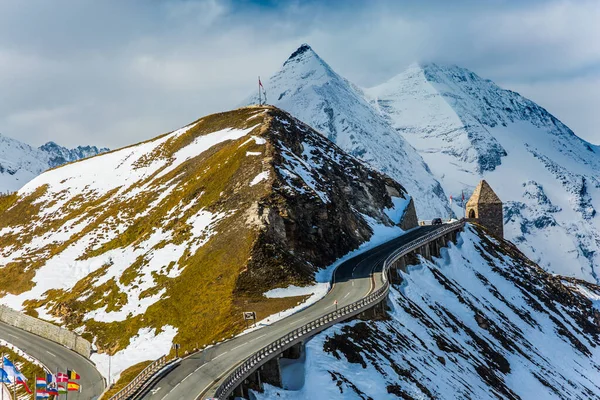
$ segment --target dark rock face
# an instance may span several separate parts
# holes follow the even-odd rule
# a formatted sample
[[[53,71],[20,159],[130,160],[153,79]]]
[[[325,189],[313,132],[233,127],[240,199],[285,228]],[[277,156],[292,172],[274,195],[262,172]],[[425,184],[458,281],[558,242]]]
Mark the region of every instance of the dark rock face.
[[[347,154],[311,128],[280,110],[272,110],[269,129],[265,137],[271,146],[271,156],[276,175],[272,193],[259,203],[259,212],[267,227],[261,234],[247,269],[238,279],[238,289],[244,291],[259,287],[267,287],[271,281],[305,284],[313,281],[313,272],[329,264],[371,238],[373,231],[364,216],[391,227],[394,223],[383,211],[394,206],[390,193],[402,198],[406,197],[406,191],[402,186],[390,178],[373,170]],[[413,205],[401,222],[403,226],[415,225],[416,216]]]

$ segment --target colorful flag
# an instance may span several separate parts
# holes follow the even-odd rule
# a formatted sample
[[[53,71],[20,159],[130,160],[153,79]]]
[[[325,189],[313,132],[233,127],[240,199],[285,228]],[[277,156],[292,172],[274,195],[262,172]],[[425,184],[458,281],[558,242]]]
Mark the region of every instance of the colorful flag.
[[[8,375],[4,369],[0,368],[0,383],[11,383],[11,381],[8,376]]]
[[[55,383],[56,381],[56,376],[54,374],[48,373],[46,376],[47,385],[48,384]]]
[[[80,387],[80,385],[78,383],[74,382],[68,382],[67,387],[68,391],[79,391]]]
[[[79,375],[73,370],[67,370],[67,375],[68,379],[73,380],[78,380],[80,379],[80,375]]]
[[[39,389],[36,392],[36,400],[39,399],[47,399],[49,398],[49,394],[45,391],[47,390]]]
[[[58,390],[59,394],[66,394],[67,392],[67,388],[63,385],[58,385]]]
[[[13,365],[7,357],[3,357],[3,365],[2,369],[4,370],[8,377],[13,379],[13,381],[16,381],[16,379],[22,379],[20,380],[25,381],[27,380],[23,374]]]
[[[16,378],[16,384],[22,385],[28,394],[31,394],[32,392],[25,381],[20,378]]]
[[[68,382],[69,378],[68,375],[60,372],[56,374],[56,381],[62,383]]]
[[[58,396],[59,394],[58,388],[55,386],[48,386],[47,391],[46,391],[48,395]]]
[[[37,378],[36,379],[36,387],[39,389],[45,389],[47,385],[46,379],[39,377]]]

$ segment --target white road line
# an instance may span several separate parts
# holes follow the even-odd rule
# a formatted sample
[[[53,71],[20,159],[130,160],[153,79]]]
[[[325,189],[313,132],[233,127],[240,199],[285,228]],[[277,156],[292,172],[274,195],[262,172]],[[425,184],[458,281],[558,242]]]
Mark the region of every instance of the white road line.
[[[8,335],[14,338],[16,338],[18,337],[12,334],[8,333]]]
[[[306,319],[306,317],[302,317],[304,318],[300,318],[295,321],[288,324],[289,325],[293,325],[297,323],[299,321]]]
[[[207,363],[206,363],[202,365],[197,368],[196,368],[194,372],[196,372],[202,368],[203,367],[207,365]]]
[[[222,353],[212,359],[213,360],[215,360],[224,355],[228,353],[228,351],[223,353]]]
[[[58,357],[56,355],[48,351],[46,351],[47,353],[54,357]]]
[[[267,336],[267,334],[264,334],[260,336],[253,339],[248,342],[248,343],[261,338],[265,336]]]
[[[350,294],[351,293],[347,293],[343,298],[343,299],[347,298]]]
[[[355,282],[353,279],[351,282],[352,286],[354,286]]]
[[[191,376],[194,374],[192,373],[189,374],[189,375],[184,378],[181,382],[183,382]]]
[[[246,342],[242,344],[231,349],[231,351],[232,351],[245,345],[249,343],[250,342]]]

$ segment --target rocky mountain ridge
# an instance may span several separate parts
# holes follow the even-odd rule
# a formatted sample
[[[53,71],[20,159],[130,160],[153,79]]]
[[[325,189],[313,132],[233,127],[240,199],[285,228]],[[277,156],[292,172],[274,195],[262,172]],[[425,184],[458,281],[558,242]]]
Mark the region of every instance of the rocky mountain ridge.
[[[315,283],[315,273],[374,237],[376,229],[393,229],[396,234],[402,231],[396,225],[410,208],[410,199],[402,185],[362,164],[303,123],[279,109],[268,107],[252,107],[206,116],[178,130],[139,144],[46,171],[9,197],[0,197],[0,302],[71,328],[93,341],[100,353],[92,356],[101,368],[107,367],[108,353],[112,353],[113,374],[137,362],[156,358],[169,351],[174,340],[182,345],[182,352],[238,333],[246,327],[240,316],[242,311],[255,310],[259,319],[296,306],[307,297],[266,298],[262,294],[272,288]]]
[[[428,219],[441,216],[448,217],[450,213],[448,201],[440,185],[433,176],[417,151],[399,135],[369,102],[362,90],[339,75],[321,58],[307,44],[303,44],[284,62],[280,70],[263,83],[268,95],[268,103],[287,111],[302,121],[308,124],[353,156],[402,183],[414,199],[418,214],[421,218]],[[258,104],[258,95],[252,95],[243,104]]]
[[[387,82],[366,91],[372,103],[397,131],[418,150],[447,193],[452,195],[456,201],[454,210],[457,215],[462,215],[461,202],[462,193],[469,194],[480,179],[486,179],[504,202],[505,235],[520,246],[527,255],[549,271],[594,282],[598,281],[596,267],[600,262],[600,221],[596,211],[600,205],[600,148],[577,137],[573,131],[543,108],[515,92],[504,89],[464,68],[431,64],[415,64]]]
[[[468,225],[456,244],[443,249],[441,257],[428,261],[421,257],[402,274],[403,282],[391,289],[388,318],[378,321],[356,320],[330,328],[308,342],[303,360],[284,363],[283,382],[288,390],[266,385],[265,393],[254,393],[257,399],[309,399],[314,397],[333,399],[445,399],[467,398],[488,399],[600,399],[600,313],[598,306],[600,287],[581,280],[550,275],[531,261],[512,244],[487,235],[483,230]]]
[[[10,193],[19,189],[36,176],[49,169],[67,163],[94,156],[101,153],[109,151],[108,147],[99,149],[95,146],[79,146],[73,149],[68,149],[53,142],[49,142],[37,148],[6,136],[0,135],[0,193]]]

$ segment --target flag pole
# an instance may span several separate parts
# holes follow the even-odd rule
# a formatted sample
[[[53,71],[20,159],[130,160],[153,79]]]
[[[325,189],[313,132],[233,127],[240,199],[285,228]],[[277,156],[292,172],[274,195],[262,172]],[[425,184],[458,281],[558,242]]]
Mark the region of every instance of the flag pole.
[[[4,381],[0,382],[1,399],[4,400]],[[3,372],[4,370],[4,354],[2,351],[1,358],[1,365],[0,370],[1,368]]]

